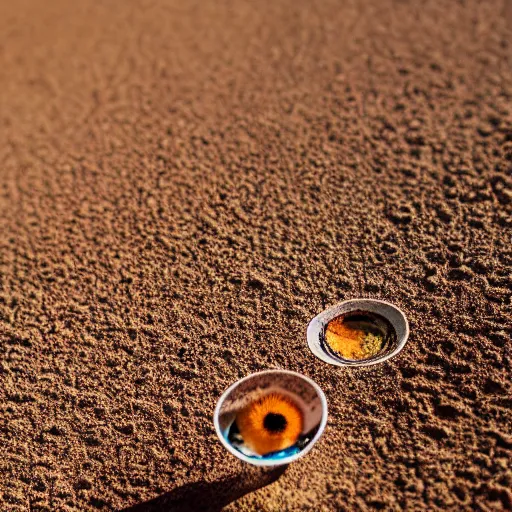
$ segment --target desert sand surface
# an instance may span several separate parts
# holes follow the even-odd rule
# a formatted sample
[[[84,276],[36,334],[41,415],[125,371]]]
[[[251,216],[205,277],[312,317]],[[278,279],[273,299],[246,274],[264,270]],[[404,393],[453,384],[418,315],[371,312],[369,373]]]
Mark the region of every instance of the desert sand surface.
[[[341,1],[125,1],[19,0],[0,4],[0,510],[9,512],[159,510],[295,511],[508,510],[512,508],[511,346],[512,322],[512,76],[511,1]],[[220,393],[241,376],[267,368],[286,368],[312,377],[328,395],[329,419],[324,436],[309,454],[280,474],[254,472],[226,452],[216,437],[211,416]],[[379,367],[346,370],[321,363],[307,349],[306,328],[311,318],[338,301],[357,297],[375,297],[393,302],[405,311],[412,327],[409,342],[399,356]]]

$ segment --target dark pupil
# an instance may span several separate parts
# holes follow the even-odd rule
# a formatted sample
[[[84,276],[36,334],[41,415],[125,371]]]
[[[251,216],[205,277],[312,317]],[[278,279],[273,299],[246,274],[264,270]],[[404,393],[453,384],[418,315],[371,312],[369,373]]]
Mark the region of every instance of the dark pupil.
[[[264,428],[268,431],[275,433],[279,433],[283,432],[286,428],[287,424],[287,420],[282,414],[268,413],[265,417],[263,422]]]

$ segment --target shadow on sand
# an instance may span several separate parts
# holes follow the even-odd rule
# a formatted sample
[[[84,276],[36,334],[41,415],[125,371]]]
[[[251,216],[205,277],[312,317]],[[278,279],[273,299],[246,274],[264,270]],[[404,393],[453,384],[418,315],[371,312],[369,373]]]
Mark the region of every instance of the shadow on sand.
[[[187,484],[165,493],[160,496],[149,501],[126,508],[119,512],[219,512],[226,506],[249,493],[253,492],[274,482],[285,472],[287,465],[269,469],[245,466],[242,473],[219,481],[211,482],[199,482]]]

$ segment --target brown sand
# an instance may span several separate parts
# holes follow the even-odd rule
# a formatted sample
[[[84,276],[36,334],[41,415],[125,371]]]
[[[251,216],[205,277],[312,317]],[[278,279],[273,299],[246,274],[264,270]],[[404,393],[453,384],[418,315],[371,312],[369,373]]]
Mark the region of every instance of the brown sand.
[[[330,416],[324,438],[306,458],[291,466],[278,481],[227,506],[229,511],[499,510],[512,508],[511,436],[512,142],[511,2],[366,0],[339,2],[259,1],[124,1],[87,2],[19,0],[0,4],[1,287],[0,292],[0,511],[72,511],[117,510],[155,500],[135,510],[172,510],[201,509],[186,496],[204,492],[212,511],[242,494],[232,486],[248,471],[216,441],[211,418],[217,397],[234,380],[255,371],[277,367],[305,372],[321,385],[329,398]],[[308,321],[327,306],[358,295],[388,299],[403,307],[411,322],[410,342],[400,356],[378,368],[346,371],[320,363],[306,349],[305,331]]]

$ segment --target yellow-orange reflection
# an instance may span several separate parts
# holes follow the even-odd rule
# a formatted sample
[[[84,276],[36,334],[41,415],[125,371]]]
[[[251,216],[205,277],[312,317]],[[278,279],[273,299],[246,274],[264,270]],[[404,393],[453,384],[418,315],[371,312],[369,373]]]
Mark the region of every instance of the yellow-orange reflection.
[[[341,317],[337,317],[329,322],[325,334],[326,342],[332,350],[347,359],[357,360],[370,358],[378,353],[382,349],[383,336],[375,332],[375,329],[371,329],[367,322],[352,322]]]

